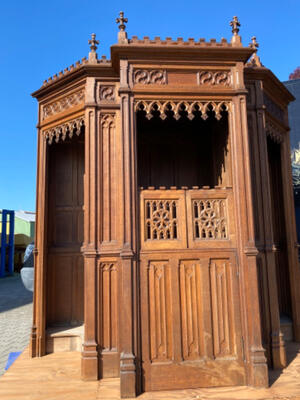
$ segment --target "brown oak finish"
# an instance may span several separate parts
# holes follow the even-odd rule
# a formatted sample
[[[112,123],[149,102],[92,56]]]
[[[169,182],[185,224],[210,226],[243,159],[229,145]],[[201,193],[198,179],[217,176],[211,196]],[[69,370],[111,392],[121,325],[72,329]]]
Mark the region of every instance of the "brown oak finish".
[[[296,289],[300,282],[292,194],[287,117],[287,105],[293,98],[273,74],[260,64],[255,40],[250,47],[243,47],[238,32],[238,20],[233,20],[233,42],[180,41],[127,38],[124,16],[120,16],[119,43],[111,47],[111,61],[96,58],[97,41],[92,37],[89,57],[59,76],[45,83],[34,95],[39,102],[37,198],[37,221],[36,228],[34,318],[30,347],[32,357],[45,355],[48,330],[58,324],[71,326],[84,324],[81,365],[81,377],[86,380],[120,377],[121,397],[134,397],[144,391],[239,385],[268,386],[267,364],[279,369],[286,365],[285,341],[281,329],[280,313],[288,314],[291,320],[295,340],[300,340],[300,291]],[[276,246],[279,239],[283,241],[280,252]],[[51,341],[60,335],[56,332]]]

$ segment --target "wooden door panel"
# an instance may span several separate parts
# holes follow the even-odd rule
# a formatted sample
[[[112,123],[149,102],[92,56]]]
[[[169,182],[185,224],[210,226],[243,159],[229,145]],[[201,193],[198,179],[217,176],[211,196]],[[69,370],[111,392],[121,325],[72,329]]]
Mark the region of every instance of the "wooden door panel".
[[[212,258],[207,253],[200,256],[183,251],[169,254],[143,255],[141,265],[142,325],[142,352],[144,375],[144,387],[146,391],[155,390],[224,385],[239,385],[245,383],[245,373],[241,345],[241,333],[237,288],[237,276],[235,272],[235,260],[232,254],[223,254],[218,258]],[[228,369],[228,373],[223,372]]]

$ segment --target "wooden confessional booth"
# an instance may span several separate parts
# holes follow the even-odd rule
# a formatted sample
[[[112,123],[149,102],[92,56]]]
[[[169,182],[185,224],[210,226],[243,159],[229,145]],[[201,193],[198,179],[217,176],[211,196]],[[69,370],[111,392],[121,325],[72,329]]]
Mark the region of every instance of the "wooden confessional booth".
[[[124,22],[120,28],[118,44],[111,46],[111,60],[97,59],[97,41],[92,36],[90,56],[46,81],[33,95],[39,101],[38,144],[37,208],[35,267],[34,319],[31,338],[31,353],[33,357],[61,351],[82,351],[81,374],[86,381],[112,377],[120,378],[121,397],[133,397],[144,391],[185,388],[240,385],[268,386],[268,367],[281,368],[286,365],[285,343],[290,340],[300,341],[300,283],[292,188],[287,104],[294,98],[269,69],[262,66],[256,52],[256,41],[244,48],[236,27],[231,41],[194,41],[127,38]]]

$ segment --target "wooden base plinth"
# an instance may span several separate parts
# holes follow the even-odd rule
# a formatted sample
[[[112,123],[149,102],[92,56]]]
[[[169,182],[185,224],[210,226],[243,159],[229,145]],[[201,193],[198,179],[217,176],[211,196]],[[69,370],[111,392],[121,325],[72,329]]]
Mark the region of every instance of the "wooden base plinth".
[[[84,349],[82,353],[81,362],[81,378],[86,381],[94,381],[99,379],[98,364],[98,355],[97,351],[93,350],[87,351],[89,350]]]
[[[120,390],[121,398],[132,398],[136,397],[136,377],[135,358],[132,354],[128,354],[122,353],[120,359]]]
[[[259,388],[263,388],[268,387],[269,381],[268,369],[266,360],[265,355],[264,356],[265,351],[262,347],[257,349],[252,349],[251,352],[250,358],[251,362],[250,369],[250,375],[249,384],[252,386]]]
[[[283,339],[283,334],[281,333],[272,333],[272,344],[271,342],[272,349],[272,353],[273,369],[280,369],[285,368],[287,364],[286,359],[286,354],[285,343]]]

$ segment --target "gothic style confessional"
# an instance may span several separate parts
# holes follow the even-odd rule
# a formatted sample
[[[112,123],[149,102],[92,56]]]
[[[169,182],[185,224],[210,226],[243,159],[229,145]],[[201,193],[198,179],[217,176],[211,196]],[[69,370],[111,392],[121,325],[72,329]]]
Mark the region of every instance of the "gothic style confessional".
[[[118,44],[111,46],[111,61],[97,58],[97,41],[92,34],[90,56],[49,79],[33,96],[39,100],[37,202],[35,268],[34,319],[31,338],[31,353],[33,357],[59,351],[82,351],[81,375],[86,381],[119,376],[122,397],[135,396],[143,391],[183,388],[238,385],[264,386],[268,384],[268,367],[281,368],[286,365],[285,342],[291,340],[300,341],[300,283],[292,192],[287,104],[294,98],[272,73],[262,65],[258,56],[256,39],[247,47],[242,46],[237,17],[231,23],[233,34],[231,41],[166,39],[128,38],[125,29],[126,19],[121,12],[119,20]]]

